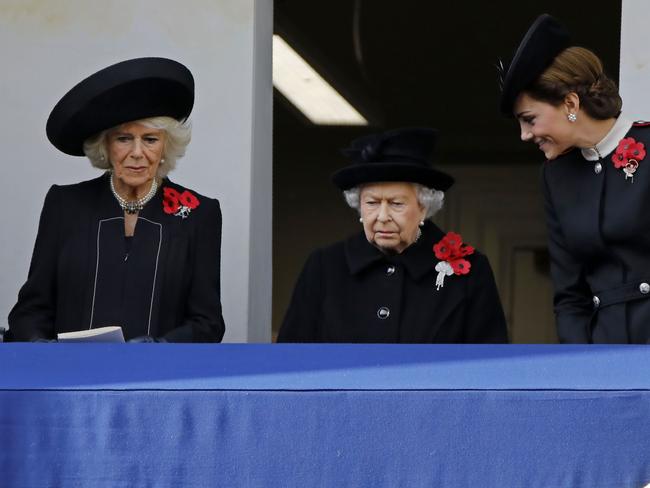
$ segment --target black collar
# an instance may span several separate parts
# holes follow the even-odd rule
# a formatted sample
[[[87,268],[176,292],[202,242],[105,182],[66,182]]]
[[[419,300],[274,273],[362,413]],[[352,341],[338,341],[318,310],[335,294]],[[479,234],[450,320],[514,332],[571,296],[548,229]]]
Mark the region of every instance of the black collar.
[[[433,251],[433,245],[443,238],[444,234],[435,224],[427,221],[422,228],[422,234],[419,240],[407,248],[400,254],[393,255],[385,254],[367,241],[364,233],[362,232],[346,240],[344,245],[346,258],[351,274],[357,274],[377,262],[397,264],[403,264],[412,278],[416,281],[433,270],[438,261]]]

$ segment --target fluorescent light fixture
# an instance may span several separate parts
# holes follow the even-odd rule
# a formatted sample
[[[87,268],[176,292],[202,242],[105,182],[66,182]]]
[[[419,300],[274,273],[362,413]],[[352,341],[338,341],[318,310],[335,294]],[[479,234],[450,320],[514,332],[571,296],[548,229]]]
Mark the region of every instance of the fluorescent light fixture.
[[[314,124],[323,125],[368,125],[368,121],[346,100],[329,84],[279,35],[273,35],[273,82],[275,87],[299,110]]]

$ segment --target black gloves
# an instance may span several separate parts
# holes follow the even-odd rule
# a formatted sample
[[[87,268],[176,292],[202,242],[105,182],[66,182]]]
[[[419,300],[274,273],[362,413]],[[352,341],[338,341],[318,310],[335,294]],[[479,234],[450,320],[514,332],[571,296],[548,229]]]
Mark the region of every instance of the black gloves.
[[[128,340],[127,342],[132,343],[165,343],[168,341],[162,337],[158,337],[158,338],[146,335],[142,336],[135,337],[133,338]]]

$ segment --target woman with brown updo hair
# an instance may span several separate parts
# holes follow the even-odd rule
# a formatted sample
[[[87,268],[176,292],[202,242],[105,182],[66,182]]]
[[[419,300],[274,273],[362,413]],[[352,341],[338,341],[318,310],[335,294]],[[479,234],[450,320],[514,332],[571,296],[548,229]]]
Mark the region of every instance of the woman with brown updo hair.
[[[548,159],[541,171],[549,236],[551,271],[555,289],[554,304],[560,342],[569,343],[649,343],[650,337],[650,259],[650,157],[646,158],[646,149],[650,143],[650,124],[628,120],[621,112],[622,101],[615,83],[604,73],[602,62],[588,49],[569,45],[569,33],[552,17],[543,14],[533,24],[522,41],[503,79],[501,109],[506,116],[514,116],[519,122],[522,140],[535,143]]]

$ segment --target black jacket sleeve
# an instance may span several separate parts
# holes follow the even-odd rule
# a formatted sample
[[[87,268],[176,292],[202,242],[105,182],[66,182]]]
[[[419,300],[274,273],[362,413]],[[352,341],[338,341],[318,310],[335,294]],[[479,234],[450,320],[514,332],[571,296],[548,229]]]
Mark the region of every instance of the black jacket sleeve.
[[[60,209],[60,194],[58,187],[54,184],[47,193],[40,218],[38,230],[26,283],[20,289],[17,302],[9,314],[8,321],[13,339],[19,341],[31,341],[39,339],[55,339],[55,332],[54,328],[56,309],[56,283],[58,256],[60,245],[61,220]]]
[[[556,214],[546,177],[546,169],[542,173],[545,210],[548,229],[549,249],[551,265],[551,273],[554,285],[554,306],[559,340],[563,343],[590,343],[590,333],[589,328],[593,308],[591,291],[585,279],[583,267],[578,258],[571,253],[566,244],[565,238]]]
[[[182,324],[178,327],[165,334],[164,339],[170,342],[220,342],[223,337],[225,330],[220,297],[220,257],[222,218],[219,203],[216,199],[203,198],[201,202],[202,220],[198,224],[194,255],[193,268],[185,271],[191,274],[191,283],[186,302],[185,316]]]
[[[488,260],[483,254],[477,253],[472,260],[470,275],[472,279],[468,281],[468,299],[466,307],[466,322],[464,343],[508,343],[508,334],[506,322],[493,273]]]
[[[319,331],[319,319],[322,297],[322,271],[320,255],[320,251],[315,251],[308,258],[299,277],[294,289],[291,301],[278,335],[277,342],[299,343],[304,342],[320,342]]]

